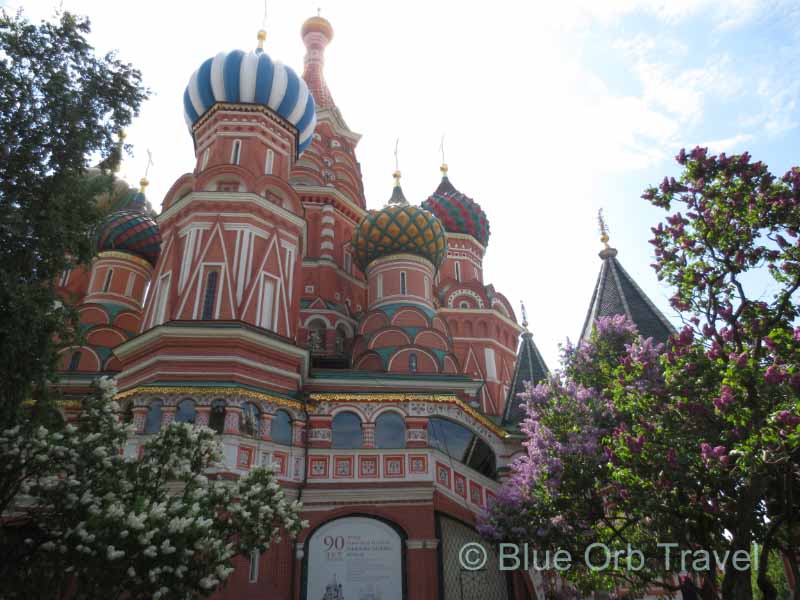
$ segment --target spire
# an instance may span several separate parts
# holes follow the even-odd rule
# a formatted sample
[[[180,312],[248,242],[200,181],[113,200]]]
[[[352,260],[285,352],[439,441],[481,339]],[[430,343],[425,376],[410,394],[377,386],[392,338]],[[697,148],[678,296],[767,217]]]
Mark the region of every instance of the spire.
[[[602,208],[598,210],[598,222],[601,235],[600,240],[604,245],[604,249],[599,254],[600,257],[604,259],[609,257],[613,257],[617,255],[617,250],[609,246],[609,238],[607,225],[604,218]]]
[[[307,50],[304,60],[304,67],[303,78],[306,82],[313,96],[318,108],[323,109],[335,108],[335,104],[325,81],[323,70],[324,66],[324,50],[333,38],[333,29],[329,21],[319,15],[308,18],[302,26],[301,35]]]
[[[257,52],[263,52],[264,41],[266,40],[267,34],[266,30],[267,14],[267,0],[264,0],[264,10],[262,20],[262,25],[260,30],[258,31],[257,36],[258,43],[257,46]]]
[[[395,170],[393,173],[394,180],[395,180],[392,194],[388,202],[389,205],[399,205],[406,206],[409,204],[402,191],[401,184],[400,186],[401,173],[399,169],[399,138],[397,138],[394,152],[395,160]]]
[[[524,405],[525,401],[519,398],[519,394],[525,391],[525,382],[529,381],[533,384],[537,384],[548,376],[548,369],[533,340],[533,335],[528,329],[527,315],[523,302],[522,307],[522,324],[524,329],[513,375],[510,385],[503,416],[502,424],[507,427],[516,427],[525,416]]]
[[[604,249],[599,253],[602,263],[589,308],[578,344],[590,335],[595,321],[600,317],[624,314],[635,323],[640,333],[646,338],[651,337],[657,342],[663,343],[675,332],[674,328],[625,270],[617,259],[618,251],[608,245],[608,230],[600,210],[598,218]]]

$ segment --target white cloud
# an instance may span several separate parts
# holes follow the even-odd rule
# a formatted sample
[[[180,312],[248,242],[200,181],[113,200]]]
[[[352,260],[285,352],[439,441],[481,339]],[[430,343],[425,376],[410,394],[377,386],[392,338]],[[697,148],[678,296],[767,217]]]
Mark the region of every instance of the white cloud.
[[[751,134],[740,133],[733,136],[721,139],[703,142],[697,145],[703,147],[707,147],[711,153],[731,152],[731,150],[738,149],[743,144],[752,140],[755,137]]]

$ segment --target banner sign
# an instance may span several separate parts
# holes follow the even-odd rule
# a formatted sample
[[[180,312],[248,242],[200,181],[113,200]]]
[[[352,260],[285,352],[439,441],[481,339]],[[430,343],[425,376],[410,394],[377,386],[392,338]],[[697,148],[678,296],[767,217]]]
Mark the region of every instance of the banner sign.
[[[308,544],[307,589],[306,600],[402,600],[403,586],[402,575],[402,538],[392,527],[378,520],[366,517],[345,517],[323,525],[311,537]]]

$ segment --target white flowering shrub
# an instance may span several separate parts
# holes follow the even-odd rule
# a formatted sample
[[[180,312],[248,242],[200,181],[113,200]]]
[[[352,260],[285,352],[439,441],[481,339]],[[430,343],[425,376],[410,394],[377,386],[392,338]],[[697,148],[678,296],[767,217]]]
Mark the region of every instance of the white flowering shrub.
[[[114,381],[103,377],[98,383],[98,393],[88,399],[78,421],[59,429],[22,425],[0,432],[0,572],[3,598],[52,598],[68,589],[77,598],[184,599],[208,596],[221,586],[232,571],[232,557],[257,549],[263,552],[282,535],[295,536],[308,524],[300,520],[300,503],[288,501],[270,469],[253,469],[247,476],[232,482],[208,481],[208,469],[217,465],[222,452],[212,429],[174,422],[148,443],[141,458],[125,459],[120,451],[131,431],[117,419]]]

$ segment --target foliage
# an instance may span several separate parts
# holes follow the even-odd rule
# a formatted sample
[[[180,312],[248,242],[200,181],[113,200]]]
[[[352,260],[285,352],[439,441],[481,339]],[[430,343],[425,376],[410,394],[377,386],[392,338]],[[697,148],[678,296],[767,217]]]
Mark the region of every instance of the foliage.
[[[797,292],[800,285],[800,168],[794,168],[779,180],[748,156],[709,156],[704,148],[678,154],[683,174],[645,192],[644,198],[663,209],[682,208],[653,229],[657,275],[676,290],[671,300],[686,324],[661,353],[650,341],[624,338],[625,323],[600,320],[587,344],[567,353],[563,371],[551,381],[528,392],[527,455],[516,464],[512,489],[487,517],[485,532],[496,537],[530,541],[536,545],[581,544],[597,539],[625,545],[675,541],[684,549],[724,552],[750,551],[752,543],[763,544],[758,576],[759,587],[766,598],[775,598],[768,571],[769,558],[777,549],[785,553],[797,574],[800,489],[800,330],[793,325],[798,316]],[[589,578],[579,570],[566,574],[579,589],[608,589],[641,585],[656,573],[608,570]],[[713,575],[703,578],[708,591],[732,599],[752,598],[750,573],[727,566],[720,590]],[[523,530],[511,532],[503,526],[503,516],[524,509]],[[569,528],[549,526],[534,514],[564,520]],[[760,296],[766,278],[774,295],[769,301]],[[699,572],[709,570],[689,560],[689,569]]]
[[[19,425],[0,434],[0,510],[8,516],[0,529],[0,574],[6,598],[53,598],[55,591],[74,588],[78,598],[192,598],[211,595],[232,572],[231,559],[237,554],[247,555],[253,550],[264,551],[284,533],[294,537],[306,524],[299,519],[299,503],[287,501],[271,470],[255,469],[238,481],[226,484],[208,479],[222,456],[213,430],[174,422],[146,444],[142,457],[126,457],[120,451],[132,431],[118,420],[113,380],[100,379],[101,392],[88,399],[77,422],[58,429],[31,424]]]
[[[90,30],[89,21],[64,11],[55,22],[30,23],[18,12],[14,17],[0,10],[0,266],[0,353],[4,358],[0,367],[0,415],[6,423],[31,394],[41,396],[52,378],[58,350],[74,342],[76,318],[73,309],[60,302],[54,287],[58,275],[66,269],[87,262],[93,254],[92,231],[99,217],[94,201],[96,195],[111,191],[111,176],[85,177],[88,159],[99,157],[106,173],[119,161],[120,151],[113,135],[132,121],[146,95],[139,72],[111,54],[99,58],[85,38]]]

